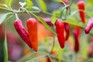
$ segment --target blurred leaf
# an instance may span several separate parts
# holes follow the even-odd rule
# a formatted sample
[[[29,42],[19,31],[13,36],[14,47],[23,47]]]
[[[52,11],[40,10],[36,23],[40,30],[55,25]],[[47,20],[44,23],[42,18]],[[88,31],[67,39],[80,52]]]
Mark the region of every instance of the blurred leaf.
[[[61,14],[60,15],[60,10],[57,10],[53,12],[53,16],[54,15],[59,18],[60,18]]]
[[[86,26],[82,23],[80,23],[73,19],[68,19],[70,20],[64,21],[72,25],[78,26],[82,28],[84,28]]]
[[[30,0],[26,0],[26,7],[27,9],[31,9],[33,5],[33,2]]]
[[[0,3],[0,6],[1,8],[4,7],[8,8],[9,7],[5,4]]]
[[[69,19],[73,16],[77,14],[78,10],[73,12],[68,16],[68,20]]]
[[[47,42],[52,38],[50,37],[45,37],[44,40],[46,42]]]
[[[38,2],[39,7],[44,11],[46,12],[47,10],[46,4],[45,4],[44,0],[37,0]]]
[[[0,24],[3,22],[9,13],[1,13],[0,16]]]
[[[61,2],[63,0],[52,0],[56,2]]]
[[[5,32],[5,34],[4,45],[4,62],[8,62],[8,54],[7,45],[6,34]]]
[[[11,7],[12,3],[13,0],[5,0],[6,5],[9,7]]]
[[[20,2],[18,3],[22,6],[20,7],[24,7],[26,4],[26,2]]]
[[[80,39],[81,43],[80,41],[80,50],[82,58],[87,59],[88,53],[88,41],[87,43],[88,39],[88,36],[87,36],[84,34],[83,33]]]
[[[93,5],[93,0],[88,0],[88,4]]]
[[[36,14],[30,13],[39,20],[43,25],[55,35],[56,35],[56,34],[48,24],[40,17],[35,15]]]
[[[37,6],[33,6],[32,9],[39,10],[40,10]]]
[[[54,15],[52,15],[51,20],[51,21],[53,25],[56,21],[56,16]]]
[[[0,3],[0,7],[3,6],[4,6],[4,5]]]

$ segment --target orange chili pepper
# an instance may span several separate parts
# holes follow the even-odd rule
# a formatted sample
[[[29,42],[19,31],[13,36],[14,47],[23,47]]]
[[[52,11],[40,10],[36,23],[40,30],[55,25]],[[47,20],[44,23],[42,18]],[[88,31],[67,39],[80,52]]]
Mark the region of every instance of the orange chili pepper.
[[[26,23],[27,27],[30,40],[33,50],[37,51],[38,49],[38,32],[37,29],[38,31],[37,27],[38,28],[37,26],[38,24],[36,20],[37,19],[31,18],[29,19],[28,19]]]

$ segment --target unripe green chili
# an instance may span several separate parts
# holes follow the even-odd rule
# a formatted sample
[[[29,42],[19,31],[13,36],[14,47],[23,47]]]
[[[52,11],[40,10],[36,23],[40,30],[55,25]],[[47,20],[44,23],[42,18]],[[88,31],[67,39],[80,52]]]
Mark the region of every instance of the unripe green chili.
[[[14,26],[17,32],[20,36],[26,43],[31,49],[32,47],[32,45],[31,45],[28,33],[25,29],[23,25],[21,20],[17,20],[14,22]]]

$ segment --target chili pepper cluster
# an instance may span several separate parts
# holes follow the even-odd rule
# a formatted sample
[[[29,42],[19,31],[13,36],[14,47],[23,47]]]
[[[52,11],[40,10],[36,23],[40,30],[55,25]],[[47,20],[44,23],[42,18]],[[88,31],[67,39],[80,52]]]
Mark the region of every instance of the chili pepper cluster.
[[[26,43],[30,48],[34,48],[32,49],[36,51],[38,50],[38,46],[37,35],[37,23],[36,19],[32,18],[28,19],[26,23],[28,31],[25,30],[27,29],[25,29],[21,20],[17,20],[14,22],[14,26],[16,30],[20,36]]]
[[[38,34],[37,36],[38,32],[38,29],[37,31],[38,27],[37,28],[38,24],[38,23],[35,18],[31,18],[26,21],[27,30],[28,30],[27,32],[23,25],[21,20],[17,20],[14,22],[14,26],[16,30],[20,36],[26,43],[31,49],[32,47],[34,51],[37,51],[38,49]],[[60,47],[63,48],[64,48],[65,44],[65,41],[67,41],[70,35],[70,24],[66,22],[60,21],[58,18],[55,23],[56,30],[57,36],[59,43]],[[79,51],[79,39],[81,32],[81,28],[77,26],[76,25],[73,31],[74,41],[75,41],[74,44],[74,51],[77,52]],[[82,23],[86,23],[85,19],[85,15],[84,11],[85,9],[84,5],[84,1],[78,1],[77,5],[79,10],[79,13]],[[85,33],[88,34],[92,28],[93,26],[93,18],[90,18],[85,29]],[[45,19],[47,18],[43,18],[48,25],[53,26],[55,26],[51,23],[50,22],[50,18]]]
[[[60,47],[63,48],[64,48],[65,44],[65,41],[68,40],[68,39],[70,35],[70,24],[65,22],[59,21],[61,20],[56,20],[55,24],[56,28],[57,37],[59,42]],[[81,32],[81,31],[80,27],[77,27],[77,25],[73,31],[74,40],[75,40],[74,44],[74,48],[75,52],[78,52],[79,50],[79,39]],[[63,34],[66,32],[66,35]]]
[[[20,36],[26,43],[31,49],[32,47],[34,51],[37,51],[38,49],[38,35],[37,37],[38,32],[37,29],[38,23],[35,18],[31,18],[27,20],[26,23],[27,29],[29,31],[26,31],[26,29],[25,29],[21,20],[17,20],[14,22],[14,26],[16,30]],[[64,48],[65,44],[65,41],[68,40],[70,33],[70,24],[69,24],[65,22],[63,22],[57,19],[55,23],[57,36],[59,43],[61,48]],[[76,27],[73,33],[74,34],[75,44],[75,51],[77,52],[79,49],[79,40],[78,40],[80,32],[80,28],[78,27]],[[63,34],[66,33],[66,35]]]

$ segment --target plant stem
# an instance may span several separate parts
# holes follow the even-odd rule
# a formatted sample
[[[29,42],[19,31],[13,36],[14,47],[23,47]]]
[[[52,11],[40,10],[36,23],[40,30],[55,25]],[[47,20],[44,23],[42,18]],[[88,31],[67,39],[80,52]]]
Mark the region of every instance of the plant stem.
[[[40,56],[35,58],[31,60],[26,61],[29,62],[33,62],[37,60],[41,60],[39,59],[46,57],[46,55],[42,55]]]
[[[8,53],[7,44],[6,33],[5,31],[5,35],[4,44],[4,62],[8,62]]]
[[[51,51],[52,52],[55,45],[55,37],[53,37],[53,43],[50,53],[51,55]]]

